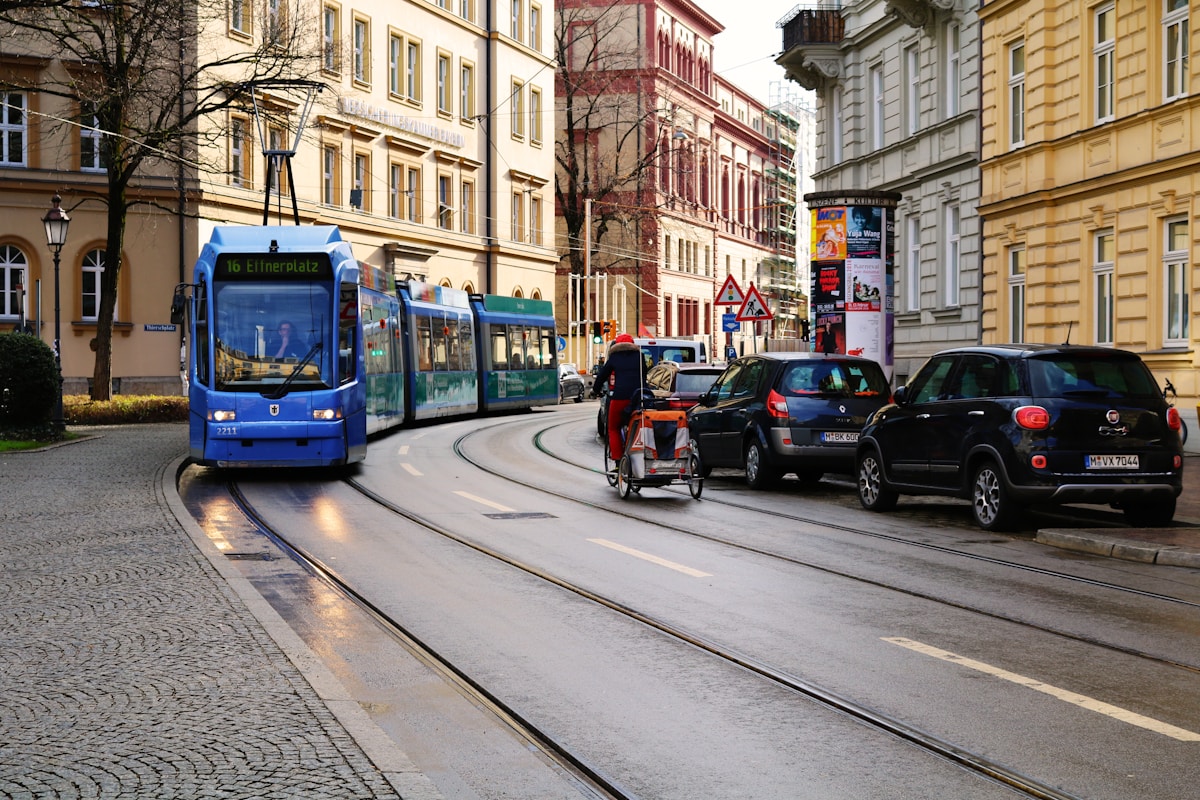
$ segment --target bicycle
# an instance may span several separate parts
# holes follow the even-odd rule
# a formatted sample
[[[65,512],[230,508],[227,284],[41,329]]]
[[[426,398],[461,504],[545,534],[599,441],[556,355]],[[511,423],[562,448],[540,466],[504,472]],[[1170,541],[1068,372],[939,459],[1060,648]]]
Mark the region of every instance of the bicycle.
[[[1168,377],[1164,382],[1164,387],[1162,393],[1163,398],[1167,401],[1169,407],[1173,408],[1177,399],[1177,393],[1175,388]],[[1180,414],[1180,436],[1181,444],[1186,443],[1188,435],[1188,430],[1186,422]]]

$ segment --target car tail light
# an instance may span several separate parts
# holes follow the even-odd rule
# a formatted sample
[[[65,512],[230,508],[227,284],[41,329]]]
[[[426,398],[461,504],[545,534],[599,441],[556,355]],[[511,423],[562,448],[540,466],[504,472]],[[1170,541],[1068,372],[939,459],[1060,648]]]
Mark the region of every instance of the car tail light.
[[[1166,418],[1168,426],[1174,432],[1179,433],[1182,427],[1182,422],[1181,417],[1178,411],[1175,407],[1169,407],[1167,411],[1167,416]]]
[[[1027,430],[1043,430],[1050,426],[1050,413],[1042,406],[1023,406],[1016,409],[1013,413],[1013,418],[1017,425]]]
[[[692,404],[679,397],[670,397],[668,399],[667,406],[668,410],[686,410],[691,408]]]
[[[771,390],[766,400],[766,407],[769,415],[776,418],[787,419],[790,417],[786,399],[781,395],[775,391]]]

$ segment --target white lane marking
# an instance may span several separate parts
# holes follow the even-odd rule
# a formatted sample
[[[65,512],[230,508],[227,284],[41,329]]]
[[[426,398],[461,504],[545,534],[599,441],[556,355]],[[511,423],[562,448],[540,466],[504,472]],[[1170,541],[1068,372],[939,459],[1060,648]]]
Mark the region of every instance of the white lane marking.
[[[513,509],[462,491],[455,491],[456,494],[464,498],[497,510],[503,512],[510,512],[515,510]]]
[[[626,546],[604,539],[588,539],[588,541],[667,568],[678,571],[693,577],[710,577],[711,573],[703,572]]]
[[[1165,723],[1101,701],[1041,682],[1035,679],[1014,673],[918,642],[901,637],[882,637],[884,641],[942,660],[969,668],[1034,690],[1051,696],[1063,701],[1181,741],[1200,741],[1200,734]]]
[[[402,463],[401,467],[414,476],[423,476],[423,474],[409,463]]]
[[[404,456],[408,454],[409,450],[409,445],[405,444],[400,446],[398,450],[398,455]]]

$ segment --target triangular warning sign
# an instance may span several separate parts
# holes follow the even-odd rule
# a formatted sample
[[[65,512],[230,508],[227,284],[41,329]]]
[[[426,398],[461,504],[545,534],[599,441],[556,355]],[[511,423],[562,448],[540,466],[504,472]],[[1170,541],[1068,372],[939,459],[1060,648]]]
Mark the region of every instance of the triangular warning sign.
[[[726,276],[726,278],[720,290],[717,295],[716,305],[741,305],[744,299],[742,291],[738,285],[732,274]]]
[[[770,320],[773,316],[767,307],[765,302],[752,283],[748,289],[745,298],[736,315],[736,321]]]

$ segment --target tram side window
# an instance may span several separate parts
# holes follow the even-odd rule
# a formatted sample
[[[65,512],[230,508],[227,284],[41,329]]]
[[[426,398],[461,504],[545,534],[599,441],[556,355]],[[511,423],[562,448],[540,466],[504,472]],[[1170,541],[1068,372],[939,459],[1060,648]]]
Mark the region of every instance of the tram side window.
[[[505,370],[509,368],[509,352],[507,332],[504,325],[491,325],[490,332],[492,371]]]
[[[542,369],[555,369],[556,336],[554,330],[543,328],[541,331]]]
[[[464,320],[459,323],[458,329],[460,344],[461,369],[465,371],[474,371],[476,368],[475,347],[476,345],[473,333],[474,329],[469,320]]]
[[[417,338],[416,343],[418,362],[419,371],[432,371],[433,367],[432,321],[428,318],[417,318]]]
[[[448,369],[448,358],[446,336],[443,325],[440,320],[430,320],[431,332],[432,370],[437,371],[444,371]]]
[[[443,327],[443,333],[445,341],[445,369],[455,371],[463,369],[460,353],[459,324],[457,320],[447,319]]]
[[[201,283],[195,290],[196,302],[195,316],[196,322],[196,337],[193,343],[196,359],[196,379],[199,384],[205,386],[210,386],[209,338],[209,308],[207,302],[207,291],[205,283]]]
[[[519,370],[524,369],[525,364],[522,332],[520,326],[508,325],[508,333],[509,345],[511,352],[511,358],[509,368],[515,370]]]
[[[337,347],[339,379],[339,384],[344,385],[354,380],[356,371],[356,327],[359,321],[353,317],[347,318],[339,318],[339,326]],[[339,295],[342,307],[353,306],[358,293],[356,284],[342,283],[339,290]],[[365,305],[359,311],[364,324],[373,319],[372,309]],[[371,371],[371,355],[377,348],[373,345],[367,343],[364,335],[364,343],[368,357],[367,372]]]

